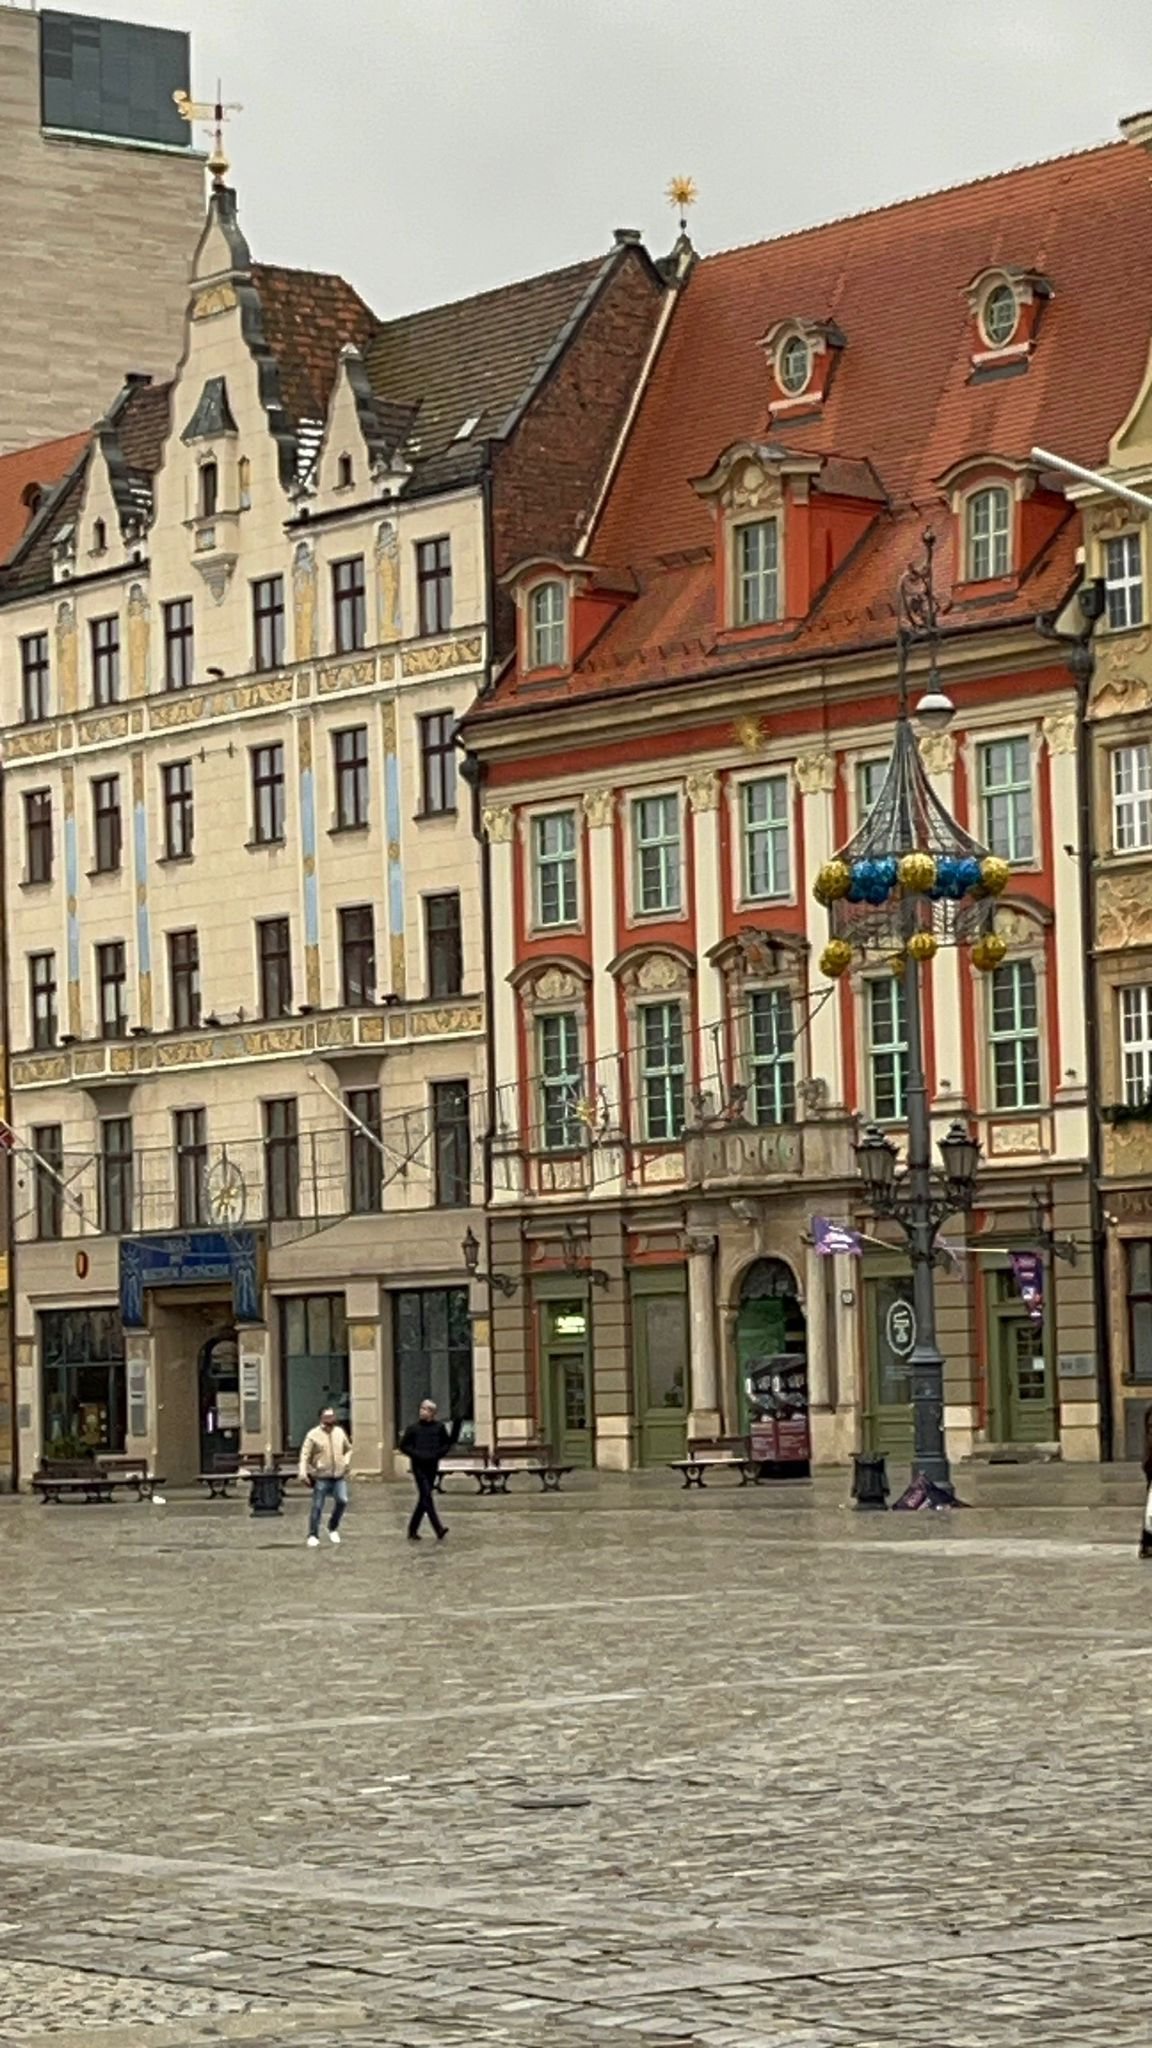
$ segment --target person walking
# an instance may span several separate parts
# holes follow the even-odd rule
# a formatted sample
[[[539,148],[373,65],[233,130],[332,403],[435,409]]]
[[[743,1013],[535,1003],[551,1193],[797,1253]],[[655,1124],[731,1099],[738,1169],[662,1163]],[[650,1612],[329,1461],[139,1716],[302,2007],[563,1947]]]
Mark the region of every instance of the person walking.
[[[1152,1406],[1146,1411],[1142,1467],[1147,1487],[1139,1550],[1140,1558],[1152,1557]]]
[[[454,1420],[449,1428],[439,1421],[437,1407],[430,1398],[421,1402],[417,1421],[408,1427],[401,1440],[400,1449],[409,1457],[417,1491],[417,1502],[408,1524],[407,1535],[409,1541],[420,1541],[420,1522],[427,1517],[439,1541],[449,1532],[438,1516],[435,1498],[435,1482],[441,1460],[458,1440],[462,1424],[460,1419]]]
[[[352,1450],[350,1439],[338,1423],[333,1408],[327,1407],[321,1412],[318,1425],[308,1432],[301,1447],[299,1475],[312,1489],[307,1547],[318,1547],[326,1500],[332,1502],[328,1533],[331,1543],[340,1544],[339,1526],[348,1504],[348,1475]]]

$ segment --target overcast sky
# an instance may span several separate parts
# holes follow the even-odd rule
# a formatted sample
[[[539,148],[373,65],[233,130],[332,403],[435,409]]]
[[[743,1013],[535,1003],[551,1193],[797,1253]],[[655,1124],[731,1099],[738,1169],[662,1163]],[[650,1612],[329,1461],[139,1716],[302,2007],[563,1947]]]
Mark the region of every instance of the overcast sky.
[[[675,233],[664,190],[672,174],[691,174],[700,190],[691,225],[696,246],[707,252],[1115,137],[1118,117],[1152,104],[1152,0],[784,0],[70,0],[77,10],[189,28],[193,38],[193,93],[210,98],[219,72],[227,99],[244,103],[230,139],[243,226],[259,259],[342,272],[382,315],[483,289],[604,250],[616,225],[639,227],[658,253]]]

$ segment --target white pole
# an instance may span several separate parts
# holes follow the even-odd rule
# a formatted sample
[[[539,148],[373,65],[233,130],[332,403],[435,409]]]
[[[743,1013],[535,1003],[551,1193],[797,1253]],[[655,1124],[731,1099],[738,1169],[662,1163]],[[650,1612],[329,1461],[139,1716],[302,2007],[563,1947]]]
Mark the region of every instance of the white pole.
[[[340,1095],[328,1086],[314,1070],[306,1070],[306,1078],[319,1088],[340,1110],[346,1121],[375,1146],[383,1159],[387,1159],[388,1155],[387,1148],[381,1139],[349,1108]]]
[[[1137,508],[1143,512],[1152,512],[1152,498],[1097,472],[1088,469],[1039,447],[1030,450],[1033,461],[1056,470],[1080,482],[1088,484]]]

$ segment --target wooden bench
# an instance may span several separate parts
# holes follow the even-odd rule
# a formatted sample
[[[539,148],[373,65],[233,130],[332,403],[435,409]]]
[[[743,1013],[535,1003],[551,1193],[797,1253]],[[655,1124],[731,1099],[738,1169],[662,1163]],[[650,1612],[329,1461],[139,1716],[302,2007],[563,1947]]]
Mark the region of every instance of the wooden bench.
[[[122,1455],[102,1455],[96,1461],[111,1478],[133,1488],[140,1499],[152,1499],[157,1490],[167,1482],[151,1470],[146,1457]]]
[[[703,1488],[708,1470],[730,1469],[739,1471],[741,1485],[754,1481],[756,1473],[748,1437],[689,1438],[687,1445],[688,1456],[683,1461],[670,1461],[671,1468],[682,1473],[684,1488]]]
[[[80,1500],[87,1504],[111,1504],[119,1490],[128,1489],[140,1500],[150,1498],[154,1481],[144,1460],[123,1460],[133,1469],[122,1472],[113,1469],[120,1461],[113,1459],[57,1459],[45,1458],[31,1480],[31,1489],[40,1495],[45,1504],[71,1499]]]
[[[555,1460],[552,1446],[542,1440],[501,1444],[497,1442],[487,1469],[477,1476],[481,1492],[491,1495],[508,1493],[508,1481],[515,1471],[530,1473],[540,1479],[542,1491],[559,1491],[563,1477],[568,1476],[574,1468],[570,1465],[562,1465]]]
[[[209,1499],[226,1499],[231,1497],[231,1489],[267,1468],[262,1455],[223,1453],[214,1457],[209,1468],[198,1474],[198,1482],[207,1489]],[[286,1454],[272,1459],[271,1469],[278,1473],[287,1489],[298,1480],[298,1455]]]
[[[475,1444],[460,1450],[453,1450],[447,1453],[441,1461],[434,1483],[434,1491],[443,1492],[445,1478],[454,1474],[459,1474],[470,1477],[476,1482],[478,1493],[483,1494],[485,1490],[483,1481],[490,1468],[491,1458],[488,1445]]]

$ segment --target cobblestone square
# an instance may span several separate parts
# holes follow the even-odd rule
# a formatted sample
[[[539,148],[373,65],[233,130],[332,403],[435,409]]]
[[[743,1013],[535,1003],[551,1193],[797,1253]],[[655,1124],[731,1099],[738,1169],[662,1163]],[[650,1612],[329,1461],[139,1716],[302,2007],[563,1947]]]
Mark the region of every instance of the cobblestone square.
[[[0,2043],[345,2044],[759,2048],[1117,2048],[1149,2041],[1152,1797],[1146,1763],[1152,1573],[1136,1561],[1139,1475],[1045,1468],[964,1480],[977,1509],[950,1518],[852,1513],[843,1474],[792,1491],[714,1485],[689,1497],[662,1474],[582,1480],[554,1499],[523,1492],[496,1502],[451,1497],[449,1542],[404,1543],[405,1489],[360,1485],[339,1547],[308,1551],[299,1500],[278,1521],[253,1521],[240,1503],[45,1509],[27,1500],[0,1502],[7,1805],[0,1827]]]

